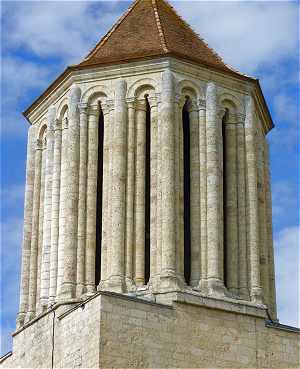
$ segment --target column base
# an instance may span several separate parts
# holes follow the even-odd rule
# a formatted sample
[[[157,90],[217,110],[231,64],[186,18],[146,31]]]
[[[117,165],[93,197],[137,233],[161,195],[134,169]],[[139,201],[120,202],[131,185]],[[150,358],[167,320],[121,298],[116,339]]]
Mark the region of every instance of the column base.
[[[91,296],[96,292],[96,288],[95,285],[92,285],[90,284],[85,286],[85,290],[84,295],[87,296]]]
[[[125,277],[125,281],[126,289],[127,292],[135,292],[137,289],[137,287],[132,279],[128,277]]]
[[[74,300],[75,296],[75,290],[76,288],[74,284],[72,283],[63,283],[61,287],[61,290],[56,301],[61,302],[67,301]]]
[[[198,285],[195,289],[200,291],[201,292],[205,294],[206,293],[208,293],[208,283],[207,279],[203,279],[205,278],[201,279],[200,280]]]
[[[239,288],[239,297],[243,300],[249,301],[250,299],[248,288],[242,287],[244,288]]]
[[[25,324],[32,320],[36,315],[34,311],[28,311],[26,314],[24,321],[24,325]]]
[[[186,288],[186,284],[183,278],[177,274],[173,271],[164,271],[159,275],[156,286],[157,292],[181,291],[185,289]]]
[[[254,287],[256,288],[251,288],[250,297],[251,301],[259,305],[264,305],[263,301],[262,292],[262,288],[258,287]]]
[[[17,316],[16,323],[16,328],[18,329],[24,325],[25,319],[26,314],[23,312],[19,312]]]
[[[122,293],[126,292],[126,284],[123,276],[112,276],[107,279],[108,280],[102,281],[101,281],[98,287],[98,290],[105,290],[118,293]]]
[[[200,282],[199,283],[199,279],[194,279],[196,280],[190,280],[189,285],[191,286],[189,287],[196,288],[198,287]]]
[[[241,299],[241,297],[240,296],[237,288],[227,288],[226,292],[226,296],[231,298],[234,299]]]
[[[80,298],[80,297],[84,295],[86,291],[85,285],[84,284],[80,284],[76,286],[76,296]]]
[[[223,297],[226,296],[226,289],[222,280],[216,278],[212,278],[207,280],[207,292],[209,296]]]

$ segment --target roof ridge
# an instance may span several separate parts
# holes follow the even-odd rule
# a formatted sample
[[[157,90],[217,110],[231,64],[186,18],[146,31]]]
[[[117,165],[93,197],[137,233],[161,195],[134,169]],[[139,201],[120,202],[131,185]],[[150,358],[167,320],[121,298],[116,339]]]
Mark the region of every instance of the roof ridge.
[[[157,6],[156,0],[152,0],[152,5],[154,12],[156,22],[160,39],[161,39],[161,45],[164,51],[164,52],[168,53],[169,51],[168,47],[167,46],[166,40],[162,26]]]
[[[111,35],[120,25],[123,21],[129,14],[137,4],[137,3],[142,0],[135,0],[133,3],[118,20],[111,28],[102,38],[83,60],[84,61],[88,60],[91,57],[97,52],[100,47],[102,47]]]
[[[233,71],[239,73],[241,73],[239,71],[235,69],[230,65],[226,63],[223,59],[213,48],[209,46],[205,39],[198,34],[191,26],[190,24],[186,22],[178,12],[167,0],[163,0],[163,1],[178,17],[187,29],[189,29],[197,38],[203,42],[208,49],[212,52],[215,57],[227,67]]]

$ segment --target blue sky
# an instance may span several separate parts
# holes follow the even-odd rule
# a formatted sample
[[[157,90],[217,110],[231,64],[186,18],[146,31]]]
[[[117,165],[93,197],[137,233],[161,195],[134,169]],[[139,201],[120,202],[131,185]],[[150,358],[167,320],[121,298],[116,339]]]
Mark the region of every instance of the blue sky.
[[[273,205],[273,216],[278,310],[279,318],[282,323],[299,326],[299,259],[299,77],[298,72],[299,38],[298,34],[299,20],[298,2],[285,1],[268,2],[236,1],[210,2],[192,1],[172,1],[171,3],[192,26],[223,58],[226,62],[242,72],[259,78],[276,127],[270,134]],[[1,354],[11,349],[10,333],[15,330],[15,319],[18,308],[18,302],[23,210],[23,200],[26,154],[26,133],[28,125],[21,113],[49,84],[67,65],[75,63],[85,56],[103,34],[131,3],[124,1],[119,2],[65,1],[3,1],[2,8],[1,38],[2,46],[1,116],[1,302]]]

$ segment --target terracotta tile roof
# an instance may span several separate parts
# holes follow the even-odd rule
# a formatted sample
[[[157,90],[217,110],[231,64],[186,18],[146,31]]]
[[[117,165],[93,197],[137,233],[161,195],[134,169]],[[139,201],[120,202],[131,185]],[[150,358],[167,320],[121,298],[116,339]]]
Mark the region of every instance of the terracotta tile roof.
[[[170,4],[165,0],[135,0],[131,6],[81,63],[67,67],[63,73],[23,112],[24,116],[28,119],[29,113],[66,78],[74,71],[104,64],[125,63],[131,60],[146,59],[153,57],[172,56],[191,61],[195,63],[213,68],[235,76],[240,79],[249,81],[254,85],[257,92],[260,103],[263,107],[268,121],[268,131],[273,127],[272,119],[265,100],[258,80],[252,77],[247,76],[235,70],[224,62],[219,55],[206,44],[176,12]]]
[[[165,0],[136,0],[133,4],[127,11],[78,66],[84,66],[122,61],[154,56],[175,55],[224,70],[234,72],[233,69],[226,65],[220,57],[197,35]]]

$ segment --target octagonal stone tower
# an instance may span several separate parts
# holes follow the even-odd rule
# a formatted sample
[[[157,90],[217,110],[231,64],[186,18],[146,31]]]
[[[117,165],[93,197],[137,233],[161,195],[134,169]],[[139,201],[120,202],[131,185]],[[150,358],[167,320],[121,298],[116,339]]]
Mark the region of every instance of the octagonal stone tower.
[[[299,339],[296,329],[278,324],[276,313],[268,143],[265,139],[273,124],[258,81],[232,69],[182,20],[165,0],[137,0],[80,64],[67,68],[24,113],[29,122],[20,305],[16,331],[13,335],[13,352],[0,359],[5,367],[107,368],[290,367],[299,366]]]
[[[268,145],[265,134],[274,126],[257,80],[239,73],[224,63],[220,57],[204,43],[164,0],[141,0],[137,0],[80,64],[69,67],[24,113],[29,122],[22,270],[18,328],[57,303],[73,303],[91,296],[98,290],[134,295],[162,302],[171,301],[178,292],[201,298],[206,296],[268,310],[271,317],[276,319]]]

